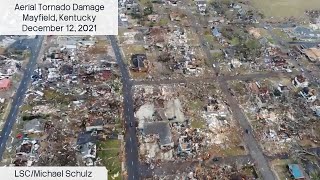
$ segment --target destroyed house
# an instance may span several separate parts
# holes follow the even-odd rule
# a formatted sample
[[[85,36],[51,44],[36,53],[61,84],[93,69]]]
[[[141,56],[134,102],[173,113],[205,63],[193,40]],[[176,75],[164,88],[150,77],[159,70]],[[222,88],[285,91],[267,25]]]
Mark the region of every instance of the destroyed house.
[[[188,154],[190,153],[192,149],[191,148],[191,143],[189,142],[189,138],[186,136],[181,136],[179,139],[178,149],[178,153],[179,155]]]
[[[44,125],[41,121],[37,119],[33,119],[33,120],[27,122],[24,126],[24,132],[29,133],[40,133],[44,131]]]
[[[316,99],[316,94],[314,89],[310,89],[307,87],[305,87],[298,93],[309,102],[314,102]]]
[[[97,141],[97,137],[96,137],[95,133],[91,132],[93,133],[89,132],[83,132],[79,133],[77,140],[77,145],[82,145],[90,142],[95,143]]]
[[[73,72],[73,67],[70,65],[63,65],[61,68],[61,70],[62,74],[67,75],[71,75]]]
[[[177,0],[168,0],[168,3],[173,5],[177,5]]]
[[[184,122],[186,120],[184,114],[183,115],[183,110],[179,99],[175,99],[167,102],[166,107],[164,112],[166,119],[173,123],[174,122]]]
[[[1,80],[0,81],[0,90],[8,90],[10,88],[11,82],[9,79],[3,79]]]
[[[147,68],[146,64],[146,60],[147,58],[145,54],[134,54],[133,56],[132,54],[131,60],[133,65],[132,69],[133,67],[133,70],[140,71],[145,71]]]
[[[269,91],[267,87],[261,87],[259,90],[259,95],[262,96],[268,96],[269,95]]]
[[[105,70],[111,70],[112,67],[117,65],[116,64],[116,63],[111,62],[107,61],[101,61],[100,63],[100,67]]]
[[[96,140],[97,142],[96,134],[96,130],[94,134],[94,132],[83,132],[78,135],[77,144],[77,149],[81,154],[82,158],[87,166],[93,166],[94,164],[94,160],[96,157]]]
[[[95,131],[99,131],[103,130],[103,127],[104,123],[102,119],[96,119],[94,120],[93,120],[87,123],[86,130],[88,132]]]
[[[248,86],[250,90],[253,94],[256,94],[260,96],[269,96],[269,91],[268,87],[261,87],[260,83],[258,82],[250,82]]]
[[[280,92],[286,91],[290,91],[289,90],[288,86],[283,85],[279,84],[278,89]]]
[[[94,45],[95,45],[96,42],[95,41],[83,40],[84,41],[80,41],[77,43],[81,46],[90,47]]]
[[[205,0],[195,0],[195,3],[198,5],[203,5],[207,3],[207,1]]]
[[[21,153],[27,153],[27,154],[31,152],[32,147],[32,143],[24,143],[26,144],[22,144],[19,151]]]
[[[96,144],[89,142],[80,146],[80,151],[83,159],[90,158],[96,158]]]
[[[181,19],[180,14],[176,12],[171,12],[169,16],[170,16],[170,20],[173,21],[180,21]]]
[[[112,74],[112,72],[108,70],[104,70],[100,72],[99,72],[98,76],[99,74],[99,79],[102,80],[109,80],[111,78]]]
[[[318,107],[315,107],[314,111],[317,116],[320,117],[320,106],[316,106]]]
[[[224,21],[224,17],[212,17],[211,21],[210,19],[209,22],[210,23],[223,23]]]
[[[287,62],[284,57],[278,56],[276,56],[272,58],[272,61],[273,65],[277,67],[287,65]]]
[[[134,0],[127,0],[125,1],[125,5],[127,9],[128,10],[129,10],[134,6],[135,2]]]
[[[29,160],[25,159],[18,158],[12,163],[16,166],[26,166],[27,165],[27,161]]]
[[[255,98],[257,104],[259,108],[262,108],[267,106],[267,101],[268,103],[269,97],[267,96],[256,96],[256,100]]]
[[[255,89],[253,91],[253,92],[258,94],[255,95],[255,100],[259,108],[266,107],[267,105],[268,100],[269,102],[270,96],[269,89],[266,87],[261,87],[259,83],[255,82],[257,83],[251,83],[251,88]]]
[[[309,83],[308,82],[305,77],[301,76],[303,75],[299,75],[297,76],[292,80],[292,84],[296,87],[307,87]]]
[[[219,31],[216,27],[213,27],[212,30],[212,35],[218,38],[221,37],[221,33]]]
[[[166,122],[154,122],[150,123],[144,123],[143,132],[144,135],[152,135],[156,134],[159,135],[159,144],[161,149],[172,148],[173,148],[174,144],[172,140],[171,130],[169,124]]]
[[[154,27],[150,29],[149,34],[154,44],[155,43],[161,43],[165,42],[165,37],[164,39],[165,34],[165,30],[162,28],[158,27]]]
[[[151,15],[149,15],[147,16],[149,21],[153,22],[157,22],[159,18],[159,15],[153,14]]]
[[[289,92],[289,90],[288,86],[286,86],[281,84],[280,83],[276,89],[275,87],[273,94],[276,96],[281,96],[283,92],[284,93],[285,91],[285,93]]]
[[[38,141],[35,140],[31,141],[27,140],[23,140],[23,141],[20,146],[21,147],[18,147],[16,152],[17,154],[15,155],[23,157],[26,156],[28,156],[32,158],[35,157],[35,153],[36,155],[38,148],[39,150],[39,146]]]
[[[287,57],[287,53],[282,52],[281,49],[277,48],[272,48],[269,50],[269,54],[270,56],[274,56]]]

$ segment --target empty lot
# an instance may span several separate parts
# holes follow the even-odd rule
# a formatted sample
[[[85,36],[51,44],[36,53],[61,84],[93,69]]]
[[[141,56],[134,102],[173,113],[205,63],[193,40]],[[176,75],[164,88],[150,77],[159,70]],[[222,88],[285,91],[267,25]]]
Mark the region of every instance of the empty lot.
[[[305,17],[304,14],[305,11],[308,10],[320,9],[320,1],[318,0],[251,0],[254,6],[260,10],[267,17],[273,17],[278,18],[289,17],[293,16],[298,18]]]

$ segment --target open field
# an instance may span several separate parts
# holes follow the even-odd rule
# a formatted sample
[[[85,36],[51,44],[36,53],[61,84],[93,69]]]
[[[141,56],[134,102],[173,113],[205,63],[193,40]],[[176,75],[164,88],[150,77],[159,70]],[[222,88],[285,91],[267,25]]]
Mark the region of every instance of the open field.
[[[120,141],[116,139],[112,140],[113,139],[109,139],[109,140],[102,142],[98,144],[98,155],[102,160],[102,164],[105,165],[109,172],[108,173],[108,179],[121,179],[121,163],[119,155],[120,153],[119,151]]]
[[[311,10],[316,8],[316,7],[320,8],[320,1],[318,0],[307,0],[309,1],[301,0],[252,0],[253,5],[261,11],[262,11],[266,17],[270,17],[281,18],[294,16],[293,17],[301,18],[306,10]]]

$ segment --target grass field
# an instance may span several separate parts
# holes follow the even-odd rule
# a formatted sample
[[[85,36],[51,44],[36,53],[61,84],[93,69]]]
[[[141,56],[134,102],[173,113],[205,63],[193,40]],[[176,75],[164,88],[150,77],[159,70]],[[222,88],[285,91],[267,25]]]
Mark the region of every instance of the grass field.
[[[279,18],[290,17],[292,16],[298,18],[305,16],[304,13],[307,10],[319,9],[320,7],[320,1],[318,0],[251,0],[254,6],[260,10],[267,17],[272,17]]]
[[[120,141],[116,139],[108,139],[108,140],[98,143],[97,146],[99,150],[98,151],[98,158],[99,156],[102,160],[102,163],[105,165],[109,172],[108,173],[108,179],[122,180],[121,179],[121,161],[119,156],[120,150]],[[118,174],[119,172],[119,176],[112,178],[115,174]]]

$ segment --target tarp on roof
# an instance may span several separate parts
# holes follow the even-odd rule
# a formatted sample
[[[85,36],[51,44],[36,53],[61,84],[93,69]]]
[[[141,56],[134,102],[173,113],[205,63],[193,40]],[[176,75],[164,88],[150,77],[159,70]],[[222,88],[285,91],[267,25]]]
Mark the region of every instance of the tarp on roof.
[[[304,178],[303,172],[302,171],[299,165],[297,164],[288,164],[289,169],[291,173],[295,180],[296,179]]]

